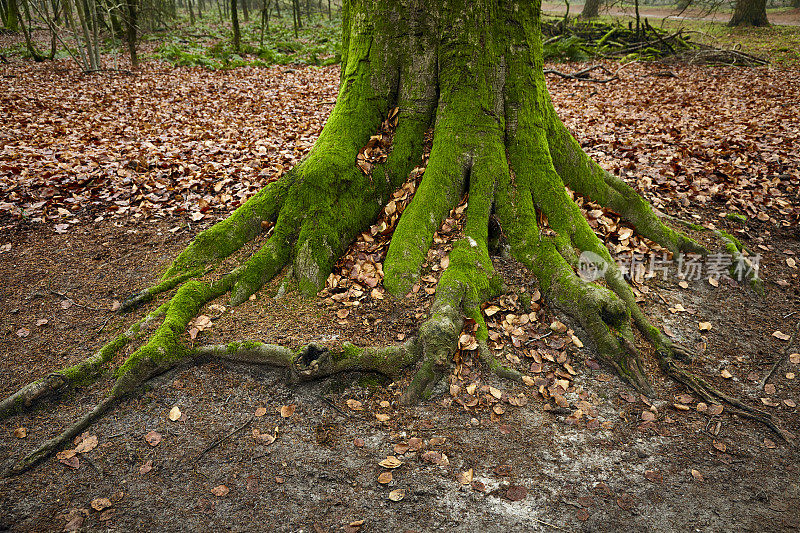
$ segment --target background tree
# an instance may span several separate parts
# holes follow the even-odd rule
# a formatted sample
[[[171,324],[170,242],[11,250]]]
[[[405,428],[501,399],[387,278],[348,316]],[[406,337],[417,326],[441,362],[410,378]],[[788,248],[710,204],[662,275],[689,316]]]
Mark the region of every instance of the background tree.
[[[579,16],[582,19],[588,19],[597,18],[599,15],[599,9],[601,4],[601,0],[585,0],[583,8]]]
[[[769,26],[766,10],[766,0],[736,0],[734,12],[728,24],[730,26]]]
[[[676,362],[691,355],[668,338],[644,316],[620,270],[569,194],[568,189],[616,212],[644,236],[674,253],[706,251],[699,244],[664,224],[646,201],[621,179],[605,171],[586,154],[556,114],[546,88],[543,71],[539,2],[523,0],[420,0],[409,4],[387,0],[354,0],[344,4],[341,84],[335,107],[311,152],[295,168],[263,189],[224,220],[198,235],[165,272],[160,283],[125,302],[123,310],[146,303],[159,294],[175,290],[173,295],[120,336],[81,363],[26,386],[0,404],[0,416],[30,405],[48,393],[96,378],[120,348],[136,340],[143,322],[160,324],[115,372],[116,381],[107,397],[79,421],[20,462],[15,472],[29,467],[72,438],[126,394],[135,391],[143,382],[183,361],[216,358],[288,367],[295,380],[311,379],[341,371],[368,370],[395,376],[405,366],[416,365],[416,374],[401,398],[408,403],[429,397],[448,369],[466,318],[475,321],[478,353],[489,368],[504,378],[521,380],[524,376],[501,365],[488,347],[488,332],[480,305],[502,291],[489,254],[489,225],[497,225],[506,251],[530,270],[547,300],[572,318],[601,360],[640,392],[651,393],[645,369],[635,347],[632,323],[653,346],[660,369],[709,402],[729,401],[732,412],[758,419],[779,431],[770,416],[726,396]],[[220,346],[189,347],[182,342],[189,322],[210,301],[229,295],[232,306],[245,301],[288,265],[299,290],[311,296],[324,286],[333,266],[358,234],[368,229],[392,195],[423,160],[423,137],[430,128],[434,137],[428,164],[413,198],[400,217],[383,265],[385,288],[398,297],[407,294],[418,279],[434,235],[450,211],[468,194],[464,237],[454,244],[428,316],[413,337],[398,345],[362,348],[348,343],[332,347],[311,344],[294,353],[287,348],[249,340]],[[262,247],[231,270],[224,270],[222,261],[268,228],[271,233]],[[374,165],[365,159],[364,149],[391,138],[391,150],[385,162]],[[582,279],[575,270],[586,257],[601,265],[601,284]],[[737,243],[728,241],[729,251],[738,257]]]
[[[233,38],[232,42],[234,51],[238,53],[240,49],[240,42],[241,38],[240,29],[238,18],[238,0],[231,0],[230,4],[231,12],[231,17],[233,33]]]

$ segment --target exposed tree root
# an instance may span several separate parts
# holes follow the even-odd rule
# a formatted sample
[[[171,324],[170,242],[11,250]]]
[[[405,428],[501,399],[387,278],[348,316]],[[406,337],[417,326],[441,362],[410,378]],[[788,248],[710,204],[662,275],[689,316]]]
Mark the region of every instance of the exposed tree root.
[[[345,8],[344,53],[340,92],[337,103],[312,152],[291,171],[262,190],[223,221],[204,231],[179,255],[158,284],[135,295],[122,306],[127,310],[177,289],[159,307],[81,363],[24,387],[0,404],[0,418],[31,406],[47,395],[97,378],[115,354],[138,337],[143,325],[163,316],[158,328],[115,370],[115,382],[106,398],[71,427],[20,461],[11,473],[23,472],[68,442],[122,398],[136,391],[145,381],[182,363],[219,359],[287,368],[291,381],[299,382],[347,371],[369,371],[395,376],[408,366],[419,365],[401,400],[408,404],[430,397],[450,368],[466,318],[474,321],[480,359],[498,376],[521,381],[522,374],[502,365],[488,347],[488,331],[480,306],[502,291],[502,280],[495,274],[489,252],[489,220],[499,221],[504,247],[534,275],[545,298],[579,324],[600,359],[640,392],[653,392],[634,344],[633,324],[654,347],[662,371],[709,401],[724,401],[737,413],[763,423],[784,438],[792,437],[770,416],[720,392],[674,362],[690,356],[688,349],[673,343],[648,321],[608,250],[589,225],[565,187],[618,213],[642,235],[675,253],[707,253],[701,245],[665,225],[651,206],[624,181],[602,170],[584,152],[556,116],[544,85],[536,3],[498,3],[498,14],[447,6],[429,16],[426,10],[401,15],[413,17],[415,32],[392,26],[377,28],[370,22],[406,9],[401,3],[376,2],[387,13],[350,19]],[[322,288],[334,264],[358,234],[369,228],[391,195],[422,160],[422,134],[433,125],[434,142],[422,183],[400,218],[384,262],[384,286],[398,297],[406,294],[418,278],[435,233],[450,210],[467,194],[466,221],[462,238],[455,242],[427,318],[412,338],[397,346],[360,348],[349,344],[337,347],[309,344],[297,352],[279,346],[250,341],[192,348],[181,342],[190,322],[207,303],[229,294],[233,306],[245,301],[289,265],[301,292],[312,295]],[[388,159],[378,166],[358,166],[359,154],[388,116],[396,126]],[[261,248],[229,272],[218,273],[220,262],[267,229],[271,232]],[[582,279],[575,271],[586,252],[605,264],[601,285]],[[740,242],[718,231],[735,261],[742,259]],[[409,39],[414,46],[408,51],[396,45],[395,38]],[[440,21],[435,31],[425,27]]]

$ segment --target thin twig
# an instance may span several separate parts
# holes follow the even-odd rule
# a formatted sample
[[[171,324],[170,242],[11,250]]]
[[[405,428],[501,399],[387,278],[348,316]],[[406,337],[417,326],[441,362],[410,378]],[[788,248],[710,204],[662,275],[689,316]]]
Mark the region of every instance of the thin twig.
[[[87,309],[100,312],[105,310],[81,304],[77,302],[73,299],[68,296],[64,293],[51,289],[50,288],[50,293],[60,296],[65,299],[69,301],[74,305]]]
[[[251,415],[247,421],[243,424],[236,428],[226,435],[218,439],[212,443],[208,446],[195,457],[189,464],[194,464],[202,457],[211,450],[226,440],[230,438],[251,424],[254,419],[254,415]]]
[[[562,528],[556,525],[549,523],[537,518],[533,518],[536,522],[549,527],[559,530],[563,530]]]
[[[791,347],[793,346],[798,334],[800,330],[800,321],[795,326],[793,333],[786,347],[781,355],[776,360],[769,371],[764,377],[759,384],[759,390],[763,391],[767,382],[777,370],[786,358]]]

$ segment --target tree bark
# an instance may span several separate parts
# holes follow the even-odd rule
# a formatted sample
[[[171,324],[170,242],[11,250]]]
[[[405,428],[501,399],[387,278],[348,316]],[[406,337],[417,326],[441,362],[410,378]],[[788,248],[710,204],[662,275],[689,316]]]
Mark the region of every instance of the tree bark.
[[[766,0],[737,0],[732,18],[727,25],[732,27],[739,26],[769,26],[766,10]]]
[[[230,0],[231,16],[232,25],[233,31],[233,38],[232,42],[234,51],[238,53],[240,49],[240,30],[238,16],[238,0]]]
[[[126,39],[132,68],[134,69],[138,68],[137,41],[137,28],[138,24],[137,9],[137,0],[126,0],[124,5],[126,11],[125,15],[126,33]]]
[[[582,19],[588,19],[597,18],[599,15],[599,9],[601,4],[601,0],[585,0],[583,8],[579,16]]]

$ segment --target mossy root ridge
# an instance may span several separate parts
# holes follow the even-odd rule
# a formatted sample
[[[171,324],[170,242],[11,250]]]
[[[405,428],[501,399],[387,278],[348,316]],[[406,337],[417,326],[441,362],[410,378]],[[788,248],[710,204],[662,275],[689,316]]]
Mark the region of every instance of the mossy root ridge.
[[[524,376],[502,365],[491,352],[481,305],[501,292],[503,284],[494,271],[487,241],[490,218],[500,222],[504,248],[530,270],[546,300],[572,318],[601,360],[641,393],[653,392],[634,342],[634,325],[652,345],[662,371],[709,401],[724,402],[737,412],[766,424],[784,438],[791,438],[774,418],[720,392],[678,364],[692,354],[672,342],[648,321],[606,247],[589,226],[565,187],[620,214],[637,232],[675,253],[706,253],[701,245],[666,225],[639,193],[589,159],[555,114],[543,77],[539,3],[510,0],[420,0],[409,4],[384,0],[350,0],[343,7],[343,63],[337,103],[311,152],[293,169],[268,185],[225,219],[199,234],[164,273],[160,282],[134,296],[122,307],[127,310],[161,299],[158,307],[82,362],[27,385],[0,403],[0,418],[14,414],[61,390],[97,379],[126,345],[139,343],[114,371],[114,384],[106,398],[72,426],[21,460],[11,471],[16,474],[43,460],[149,379],[181,363],[217,359],[285,367],[295,383],[353,369],[396,376],[407,366],[418,367],[401,400],[409,404],[431,396],[450,367],[466,317],[474,321],[481,360],[500,377],[519,380]],[[367,230],[395,190],[423,160],[423,136],[432,127],[433,143],[427,166],[414,198],[401,215],[384,262],[385,287],[400,298],[415,284],[435,233],[448,213],[467,195],[464,237],[454,243],[448,267],[442,272],[428,318],[408,341],[396,346],[372,347],[308,345],[299,351],[253,341],[197,348],[185,343],[188,324],[209,302],[229,294],[232,305],[242,303],[289,265],[301,293],[312,295],[322,288],[334,264],[360,232]],[[362,170],[358,156],[391,113],[393,126],[391,150],[385,162]],[[576,272],[581,254],[589,252],[607,265],[600,284],[584,280]],[[222,261],[267,230],[262,247],[232,270],[220,273]],[[741,244],[727,234],[719,234],[734,259],[743,260]]]

